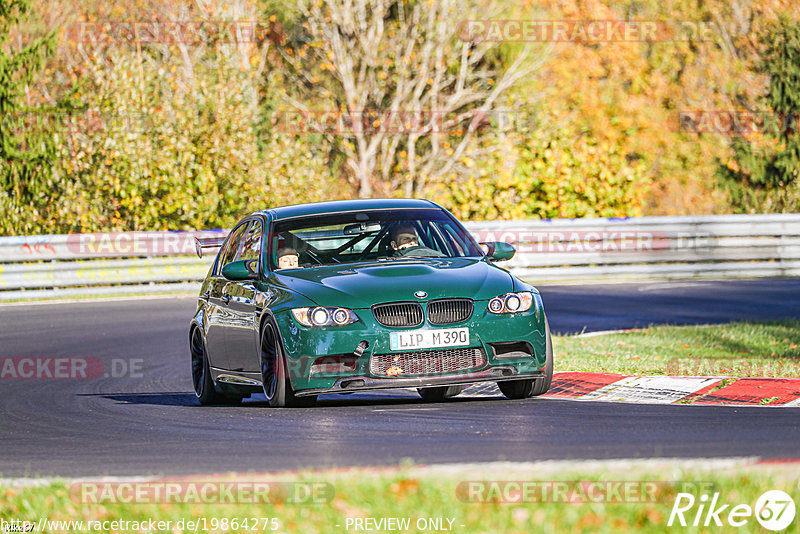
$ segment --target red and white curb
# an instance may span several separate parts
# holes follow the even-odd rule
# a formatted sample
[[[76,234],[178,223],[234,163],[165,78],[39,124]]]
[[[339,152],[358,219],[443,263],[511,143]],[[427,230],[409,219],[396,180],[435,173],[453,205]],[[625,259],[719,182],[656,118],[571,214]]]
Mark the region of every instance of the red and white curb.
[[[685,377],[681,376],[634,376],[606,373],[561,372],[555,373],[550,390],[543,397],[596,401],[623,402],[654,404],[680,404],[742,406],[800,407],[800,379],[790,378]],[[499,395],[499,391],[494,384],[477,384],[466,389],[462,395],[469,397]]]

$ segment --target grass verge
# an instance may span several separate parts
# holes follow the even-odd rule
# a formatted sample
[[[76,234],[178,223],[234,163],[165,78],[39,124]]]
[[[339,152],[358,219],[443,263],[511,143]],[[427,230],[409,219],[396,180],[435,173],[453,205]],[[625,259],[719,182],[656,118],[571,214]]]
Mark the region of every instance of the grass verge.
[[[594,468],[547,467],[547,463],[478,467],[474,470],[406,467],[375,472],[362,470],[346,473],[308,473],[267,479],[240,474],[238,478],[172,479],[185,485],[194,480],[199,484],[281,479],[285,487],[324,487],[314,498],[296,501],[221,504],[205,501],[201,503],[141,503],[85,502],[110,493],[91,489],[88,500],[79,483],[56,482],[37,487],[0,486],[0,516],[4,521],[23,520],[36,524],[46,516],[47,532],[84,531],[147,531],[143,523],[166,521],[161,530],[174,533],[195,531],[189,521],[199,521],[198,532],[289,532],[318,533],[366,531],[356,528],[356,520],[406,520],[408,528],[374,528],[378,532],[431,532],[480,533],[569,532],[582,533],[635,532],[705,531],[709,529],[666,525],[679,491],[691,493],[698,503],[684,514],[690,526],[703,494],[719,493],[719,503],[745,504],[753,508],[760,495],[769,490],[781,489],[798,501],[799,464],[775,466],[715,465],[713,460],[703,467],[700,461],[665,462],[662,466],[646,461],[637,469],[636,463],[622,462],[610,470],[601,462]],[[714,531],[760,531],[756,518],[751,517],[743,530],[728,526]],[[534,490],[524,495],[506,481],[524,482]],[[83,521],[71,529],[52,523],[60,521]],[[128,521],[113,528],[101,528],[106,521]],[[800,521],[796,520],[785,532],[800,532]]]
[[[800,377],[800,320],[781,320],[768,322],[741,322],[718,325],[686,326],[654,326],[643,330],[592,337],[568,336],[554,336],[553,343],[557,370],[616,373],[638,375],[725,376],[740,377]]]

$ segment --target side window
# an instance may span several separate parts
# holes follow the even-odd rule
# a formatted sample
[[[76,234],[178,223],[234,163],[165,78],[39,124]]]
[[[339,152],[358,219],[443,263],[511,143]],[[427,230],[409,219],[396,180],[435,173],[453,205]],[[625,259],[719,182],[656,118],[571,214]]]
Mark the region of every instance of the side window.
[[[262,242],[262,225],[260,220],[254,220],[249,226],[248,230],[244,234],[242,244],[233,261],[240,260],[246,260],[257,259],[260,257]]]
[[[246,223],[237,227],[231,234],[226,242],[225,249],[221,252],[220,261],[217,267],[217,272],[221,271],[222,267],[233,261],[240,247],[243,234],[250,224]]]

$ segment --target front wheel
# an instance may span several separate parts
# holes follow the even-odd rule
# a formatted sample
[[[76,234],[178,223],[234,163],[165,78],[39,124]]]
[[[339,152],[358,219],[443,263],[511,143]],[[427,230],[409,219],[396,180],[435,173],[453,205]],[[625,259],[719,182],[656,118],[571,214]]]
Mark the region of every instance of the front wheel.
[[[551,335],[548,322],[546,316],[545,317],[546,349],[545,376],[546,377],[535,380],[533,390],[530,396],[538,396],[547,392],[550,388],[552,381],[554,369],[553,354]]]
[[[424,400],[428,402],[439,402],[447,398],[455,397],[463,391],[464,387],[463,385],[456,385],[452,386],[438,386],[434,387],[418,388],[417,391],[422,398]]]
[[[534,385],[534,379],[524,379],[520,380],[514,380],[498,382],[497,384],[503,395],[510,399],[522,399],[532,396]]]
[[[289,378],[281,339],[277,327],[272,319],[267,319],[261,334],[260,355],[262,382],[263,390],[268,402],[271,407],[290,407],[309,406],[314,404],[317,396],[296,397]]]
[[[553,372],[553,353],[551,335],[547,318],[545,317],[546,356],[545,369],[545,376],[541,378],[504,381],[497,384],[503,395],[510,399],[520,399],[529,397],[542,395],[548,391],[552,382]]]

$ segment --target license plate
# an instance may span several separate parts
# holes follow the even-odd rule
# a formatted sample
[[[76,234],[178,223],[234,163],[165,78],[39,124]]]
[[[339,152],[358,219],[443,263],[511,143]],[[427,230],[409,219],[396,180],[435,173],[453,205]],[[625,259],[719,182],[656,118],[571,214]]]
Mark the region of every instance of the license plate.
[[[390,350],[394,351],[416,349],[427,349],[432,348],[465,346],[469,344],[469,329],[465,327],[463,328],[428,330],[420,330],[401,332],[390,332]]]

